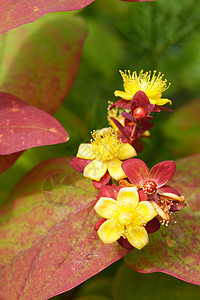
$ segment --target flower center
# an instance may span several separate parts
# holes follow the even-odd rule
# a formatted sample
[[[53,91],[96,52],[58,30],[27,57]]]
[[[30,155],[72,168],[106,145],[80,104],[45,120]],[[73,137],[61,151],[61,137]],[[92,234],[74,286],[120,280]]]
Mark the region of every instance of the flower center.
[[[161,94],[167,89],[169,88],[170,84],[170,82],[167,86],[167,79],[163,80],[163,77],[165,75],[160,73],[160,71],[156,77],[156,72],[155,70],[152,75],[151,71],[145,73],[141,70],[138,76],[136,71],[132,73],[132,76],[130,71],[126,71],[124,72],[120,71],[121,75],[123,79],[125,91],[130,93],[134,95],[136,92],[140,90],[144,92],[150,98],[161,98]]]
[[[96,156],[98,160],[103,161],[114,159],[120,151],[122,144],[121,140],[119,140],[117,136],[117,132],[111,128],[103,128],[105,129],[95,131],[91,134],[93,139],[91,142],[93,151]]]
[[[144,118],[146,116],[146,112],[145,108],[141,107],[137,107],[133,112],[133,114],[134,118],[139,119]]]
[[[157,186],[155,182],[153,181],[146,181],[142,186],[143,190],[145,190],[145,192],[151,195],[155,193],[156,193],[157,189]]]
[[[118,216],[119,222],[123,225],[129,225],[131,223],[132,219],[132,214],[128,212],[123,212]]]

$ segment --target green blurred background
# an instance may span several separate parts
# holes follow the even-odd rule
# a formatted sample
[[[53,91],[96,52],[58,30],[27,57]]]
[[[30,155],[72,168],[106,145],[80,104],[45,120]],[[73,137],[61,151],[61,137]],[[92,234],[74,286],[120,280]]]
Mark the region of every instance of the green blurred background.
[[[132,71],[138,71],[143,70],[147,71],[155,69],[165,74],[165,78],[172,84],[163,96],[172,100],[174,112],[162,112],[154,115],[155,126],[151,131],[151,139],[144,139],[144,152],[138,156],[151,166],[162,160],[169,159],[176,159],[199,152],[200,142],[199,134],[200,130],[200,92],[199,88],[200,84],[200,1],[192,0],[158,0],[154,2],[146,2],[132,3],[113,0],[96,0],[95,2],[81,11],[69,13],[81,15],[86,21],[88,28],[88,36],[85,43],[80,68],[73,87],[60,108],[54,115],[66,129],[70,136],[70,141],[65,144],[36,148],[27,150],[11,168],[0,176],[1,189],[0,194],[1,202],[5,201],[10,192],[22,176],[35,165],[47,158],[58,156],[75,155],[80,142],[88,142],[90,138],[90,131],[107,126],[107,101],[117,101],[113,93],[115,89],[122,89],[122,80],[118,70],[130,69]],[[55,297],[55,299],[76,299],[74,298],[99,300],[112,299],[177,299],[198,299],[200,288],[193,285],[181,282],[166,275],[161,275],[161,281],[168,282],[166,292],[155,293],[156,285],[154,285],[154,291],[141,294],[123,296],[123,291],[119,291],[120,298],[116,296],[115,289],[119,284],[119,274],[114,276],[122,262],[120,261],[71,292]],[[154,279],[146,276],[140,277],[143,284],[150,286]],[[178,286],[177,291],[170,290],[168,286]],[[131,271],[132,278],[138,278],[135,272]],[[181,289],[189,291],[182,294]],[[197,294],[192,295],[194,289]],[[88,294],[95,295],[89,298]]]

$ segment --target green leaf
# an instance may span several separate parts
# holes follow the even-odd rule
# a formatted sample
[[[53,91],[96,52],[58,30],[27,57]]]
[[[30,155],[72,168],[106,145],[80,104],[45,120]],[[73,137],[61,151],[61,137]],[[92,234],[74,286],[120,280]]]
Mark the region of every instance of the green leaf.
[[[169,276],[165,274],[153,273],[155,274],[141,274],[134,271],[124,264],[121,266],[116,275],[113,284],[113,300],[142,300],[152,300],[150,299],[158,300],[162,299],[175,300],[194,300],[199,299],[200,295],[200,287],[189,284]]]
[[[103,296],[102,296],[94,294],[95,295],[89,295],[81,297],[75,298],[75,300],[109,300],[111,299]]]
[[[187,103],[186,103],[180,108],[173,113],[163,125],[163,129],[164,135],[167,141],[167,145],[166,146],[169,152],[173,154],[173,156],[177,157],[181,157],[199,152],[200,146],[200,140],[199,136],[200,130],[199,114],[200,108],[200,99],[196,99]]]
[[[169,224],[169,226],[164,226],[158,231],[150,236],[150,242],[145,248],[140,251],[134,250],[125,257],[125,262],[136,271],[148,273],[155,272],[163,272],[188,282],[200,285],[200,266],[199,262],[200,256],[200,235],[199,231],[200,225],[200,153],[180,160],[177,163],[177,171],[170,185],[177,189],[186,199],[187,206],[178,212],[174,213],[174,219],[178,222],[175,224]]]
[[[78,296],[81,297],[86,297],[86,296],[95,294],[101,296],[99,295],[106,297],[111,298],[111,290],[113,278],[111,278],[107,276],[103,273],[103,275],[101,271],[101,273],[89,279],[83,284],[81,285],[80,290],[78,293]]]

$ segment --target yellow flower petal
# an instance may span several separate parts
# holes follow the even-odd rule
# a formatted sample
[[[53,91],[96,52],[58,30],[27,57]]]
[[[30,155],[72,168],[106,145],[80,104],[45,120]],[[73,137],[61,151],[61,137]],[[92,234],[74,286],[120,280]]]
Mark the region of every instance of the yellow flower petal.
[[[102,241],[106,244],[112,243],[118,240],[121,236],[124,230],[124,226],[118,223],[114,222],[110,220],[107,220],[101,225],[98,231],[97,231],[99,236]]]
[[[117,158],[121,160],[123,160],[131,158],[137,155],[136,151],[135,150],[130,144],[126,143],[122,144],[122,145],[118,154],[117,153]]]
[[[80,144],[77,155],[78,158],[88,159],[92,159],[91,160],[96,158],[96,155],[94,154],[92,148],[94,147],[90,144],[85,144],[87,143],[83,144],[85,143],[81,144]]]
[[[102,217],[108,219],[112,214],[117,205],[117,201],[114,200],[114,199],[107,197],[101,197],[97,202],[95,206],[94,205],[94,210]]]
[[[116,97],[120,97],[125,100],[132,100],[132,99],[134,95],[128,93],[123,91],[116,90],[114,93],[114,94]]]
[[[96,159],[92,161],[85,167],[83,175],[88,178],[98,181],[100,180],[102,176],[106,173],[107,169],[107,164],[104,162],[99,161],[99,160]]]
[[[167,103],[171,103],[169,104],[172,105],[172,101],[166,98],[149,98],[150,103],[156,105],[154,104],[161,106]]]
[[[137,187],[125,187],[127,188],[122,188],[118,193],[117,200],[119,204],[125,204],[127,207],[128,209],[128,204],[131,205],[131,209],[136,207],[137,206],[139,201],[139,197],[137,189]]]
[[[133,96],[139,91],[143,91],[147,96],[148,97],[151,104],[163,105],[169,102],[171,104],[172,104],[171,100],[167,99],[162,99],[161,97],[163,92],[169,88],[170,84],[170,82],[167,86],[167,80],[162,79],[164,75],[159,72],[156,76],[156,71],[150,72],[152,71],[146,72],[145,73],[142,69],[138,75],[136,71],[131,74],[130,70],[126,71],[125,69],[125,72],[120,71],[123,81],[124,91],[121,91],[117,90],[114,92],[115,96],[118,96],[126,100],[132,100]]]
[[[146,229],[142,226],[138,226],[136,227],[129,225],[128,224],[125,234],[128,240],[131,245],[139,250],[143,248],[149,242],[148,235]]]
[[[92,135],[93,139],[91,143],[93,147],[93,152],[95,153],[96,157],[99,161],[109,161],[115,158],[122,145],[122,142],[118,139],[118,135],[116,131],[113,130],[113,128],[104,128],[100,130],[93,131]]]
[[[115,158],[111,160],[106,162],[108,167],[109,175],[110,173],[111,177],[118,181],[122,179],[127,177],[124,172],[122,168],[121,167],[122,162],[119,159]]]
[[[149,221],[153,219],[157,214],[156,210],[154,209],[152,204],[148,201],[143,201],[139,202],[137,207],[137,211],[135,215],[135,223],[136,221],[138,225],[144,225]],[[134,224],[134,219],[133,222]]]

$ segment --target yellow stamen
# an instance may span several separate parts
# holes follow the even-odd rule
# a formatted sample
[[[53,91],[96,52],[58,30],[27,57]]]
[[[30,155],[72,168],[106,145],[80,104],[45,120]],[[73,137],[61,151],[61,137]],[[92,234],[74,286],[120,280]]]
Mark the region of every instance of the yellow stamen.
[[[96,156],[98,160],[103,161],[111,160],[115,158],[117,156],[120,151],[123,144],[122,144],[121,140],[119,140],[117,136],[117,132],[111,128],[106,128],[102,130],[93,131],[92,136],[93,140],[91,140],[91,143],[93,147],[93,152]]]
[[[162,105],[168,102],[172,104],[171,100],[167,99],[162,99],[161,97],[163,92],[168,89],[171,84],[171,83],[167,84],[167,80],[163,78],[164,74],[163,73],[162,75],[160,71],[157,76],[156,73],[158,71],[153,71],[153,74],[151,71],[143,73],[145,71],[141,70],[138,76],[136,71],[131,74],[130,70],[124,72],[120,70],[120,73],[122,77],[124,84],[124,88],[125,92],[117,91],[114,92],[115,96],[119,96],[126,100],[131,100],[134,95],[139,91],[143,91],[147,96],[149,99],[150,103],[155,104]]]
[[[166,193],[160,193],[159,191],[160,196],[163,196],[169,200],[177,201],[183,203],[185,201],[185,197],[183,196],[179,196],[173,193],[168,193],[164,192]]]
[[[162,220],[167,221],[169,221],[170,217],[168,212],[166,212],[161,208],[160,207],[156,202],[152,201],[149,202],[153,205],[153,206],[155,210],[156,210],[158,214],[162,219]]]

